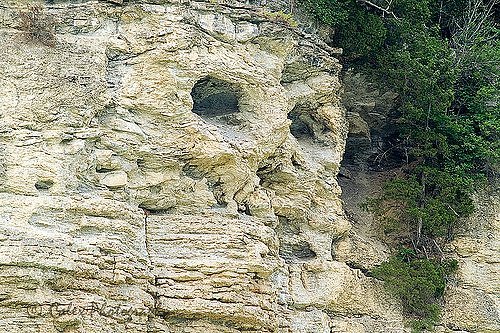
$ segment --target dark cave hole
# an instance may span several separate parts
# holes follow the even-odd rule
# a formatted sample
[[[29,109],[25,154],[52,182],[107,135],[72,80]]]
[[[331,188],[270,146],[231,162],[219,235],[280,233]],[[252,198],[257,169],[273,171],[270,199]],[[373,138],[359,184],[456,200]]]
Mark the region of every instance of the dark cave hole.
[[[40,180],[35,183],[35,188],[40,191],[46,191],[52,187],[54,183],[52,180]]]
[[[182,174],[185,175],[185,176],[195,180],[200,180],[204,178],[204,174],[197,166],[188,164],[185,164],[182,168]]]
[[[312,119],[301,107],[297,106],[288,114],[288,117],[292,122],[290,126],[290,132],[295,138],[300,139],[309,138],[314,139],[315,136],[310,124],[314,121]]]
[[[316,253],[310,249],[310,245],[304,241],[294,244],[282,244],[279,250],[279,256],[284,259],[286,263],[292,263],[309,260],[316,258]]]
[[[96,172],[99,173],[106,173],[110,172],[115,171],[114,169],[106,168],[102,168],[98,167],[97,169],[96,167]]]
[[[276,229],[277,234],[280,240],[279,256],[284,259],[286,263],[290,264],[291,263],[302,262],[314,259],[317,255],[310,247],[310,245],[301,235],[300,229],[297,224],[286,217],[278,215],[279,223]]]
[[[357,269],[361,271],[365,276],[371,277],[373,276],[370,270],[364,267],[362,264],[351,261],[347,261],[346,264],[348,266],[352,269]]]
[[[174,207],[165,208],[159,209],[149,205],[149,204],[145,202],[140,204],[137,207],[143,210],[146,217],[152,215],[164,215],[171,214],[173,211]]]
[[[210,77],[208,77],[198,81],[194,86],[191,92],[191,95],[194,103],[193,112],[204,118],[211,118],[233,114],[239,112],[239,99],[241,96],[240,88],[235,85],[225,81]]]

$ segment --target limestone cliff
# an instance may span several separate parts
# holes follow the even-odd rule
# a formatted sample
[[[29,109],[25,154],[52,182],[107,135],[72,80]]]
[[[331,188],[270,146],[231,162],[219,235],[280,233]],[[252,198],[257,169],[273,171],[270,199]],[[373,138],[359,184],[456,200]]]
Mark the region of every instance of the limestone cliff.
[[[51,1],[42,13],[30,13],[23,1],[0,1],[0,332],[406,332],[399,304],[382,290],[381,282],[365,276],[360,270],[347,266],[358,247],[341,246],[353,241],[351,225],[343,210],[337,177],[349,127],[341,99],[340,68],[336,50],[296,28],[271,9],[242,1]],[[21,21],[26,10],[32,19],[53,21],[53,43],[41,43]]]

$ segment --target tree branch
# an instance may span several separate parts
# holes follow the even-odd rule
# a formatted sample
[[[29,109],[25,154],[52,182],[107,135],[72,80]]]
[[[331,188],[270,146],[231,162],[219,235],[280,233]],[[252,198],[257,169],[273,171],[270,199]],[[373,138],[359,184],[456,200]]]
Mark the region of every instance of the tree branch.
[[[443,252],[438,244],[435,239],[432,239],[433,242],[435,246],[438,250],[440,253],[441,257],[441,261],[442,261],[444,257],[444,253]]]
[[[387,8],[384,8],[368,0],[358,0],[358,1],[376,9],[380,11],[385,14],[390,15],[394,18],[398,20],[400,19],[395,15],[395,13],[389,9],[392,2],[392,1],[388,4]]]

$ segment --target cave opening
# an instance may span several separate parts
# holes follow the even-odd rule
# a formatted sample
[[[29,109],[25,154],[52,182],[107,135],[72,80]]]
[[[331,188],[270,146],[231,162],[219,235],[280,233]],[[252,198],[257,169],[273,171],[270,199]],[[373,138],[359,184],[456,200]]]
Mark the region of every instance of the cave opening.
[[[53,185],[54,183],[52,180],[48,179],[46,180],[38,180],[35,184],[35,188],[39,191],[46,191],[50,189]]]
[[[288,113],[288,117],[292,122],[290,125],[290,133],[297,139],[310,139],[315,140],[316,136],[315,130],[318,125],[317,121],[312,117],[311,112],[311,108],[306,105],[297,105]]]
[[[191,92],[191,95],[194,103],[192,111],[203,118],[207,119],[234,114],[239,112],[239,100],[241,96],[241,90],[237,85],[218,79],[211,77],[207,77],[198,81],[194,86]]]
[[[288,119],[291,120],[290,131],[293,136],[298,139],[310,138],[314,140],[315,134],[314,136],[313,126],[314,120],[306,113],[302,107],[298,106],[291,110],[288,115]]]
[[[311,248],[309,243],[305,238],[300,229],[299,224],[284,216],[278,216],[278,220],[279,222],[275,230],[280,241],[279,256],[289,264],[300,262],[305,262],[316,258],[317,256],[315,252]]]

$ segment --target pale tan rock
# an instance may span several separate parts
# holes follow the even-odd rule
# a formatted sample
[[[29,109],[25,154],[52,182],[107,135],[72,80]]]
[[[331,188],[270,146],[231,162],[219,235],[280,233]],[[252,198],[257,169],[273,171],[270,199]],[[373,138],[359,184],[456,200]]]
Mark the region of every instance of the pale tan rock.
[[[321,311],[315,309],[308,311],[298,311],[293,314],[291,318],[290,326],[291,332],[296,333],[331,333],[331,321],[327,314]]]
[[[337,260],[348,261],[331,253],[352,228],[344,213],[336,178],[344,150],[348,124],[340,99],[339,64],[331,48],[278,22],[269,22],[259,9],[241,2],[181,1],[56,3],[46,10],[56,19],[57,43],[53,48],[25,41],[18,29],[18,11],[26,9],[21,2],[9,1],[0,7],[0,253],[0,332],[288,332],[327,332],[331,331],[387,332],[386,326],[404,331],[399,305],[384,292],[379,283]],[[215,90],[222,101],[214,114],[204,113],[202,106]],[[193,92],[209,77],[216,88]],[[69,304],[75,312],[66,313],[59,308]],[[236,110],[231,111],[231,97],[236,100]]]
[[[445,298],[446,300],[443,317],[443,323],[445,327],[459,327],[465,331],[490,333],[500,331],[500,299],[498,294],[500,289],[500,200],[497,187],[488,192],[476,195],[475,202],[477,209],[475,213],[466,220],[466,229],[450,245],[447,251],[453,251],[458,262],[458,270],[456,278],[446,292]]]
[[[1,57],[2,61],[0,156],[0,196],[1,332],[28,331],[29,326],[47,333],[64,330],[74,332],[243,332],[302,331],[301,325],[291,328],[288,315],[294,315],[288,268],[280,253],[280,238],[275,229],[279,216],[296,220],[300,227],[295,238],[322,258],[331,259],[331,243],[350,227],[343,216],[335,180],[345,137],[345,118],[337,97],[339,63],[318,45],[299,46],[299,36],[287,28],[273,23],[247,20],[258,12],[213,6],[209,3],[129,4],[120,7],[97,2],[68,5],[62,3],[50,8],[49,13],[57,17],[57,45],[53,48],[25,42],[16,28],[16,7],[2,7]],[[210,117],[193,112],[193,86],[210,75],[237,93],[239,113]],[[318,115],[309,124],[316,130],[308,140],[291,137],[287,112],[307,99],[313,102],[310,111]],[[293,98],[281,82],[303,66],[309,52],[322,59],[322,65],[295,78],[295,85],[310,87]],[[40,304],[71,304],[75,309],[91,307],[96,301],[108,310],[57,315],[54,319]],[[316,309],[306,325],[310,331],[329,326],[329,315]],[[331,144],[327,153],[310,162],[311,151],[322,151],[314,136]],[[130,317],[120,314],[126,307],[132,312]],[[320,138],[322,127],[328,135]]]
[[[114,171],[104,174],[101,178],[100,183],[110,188],[115,188],[124,187],[127,183],[128,178],[126,173],[123,171]]]

